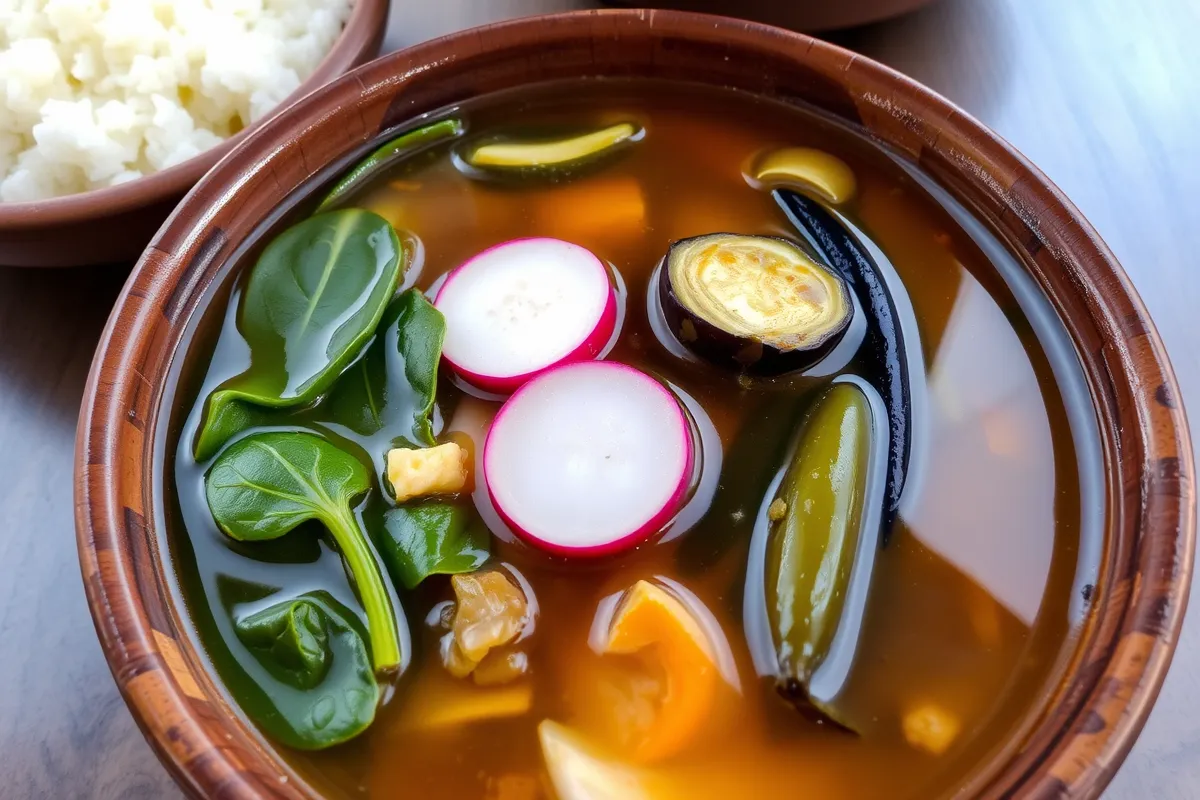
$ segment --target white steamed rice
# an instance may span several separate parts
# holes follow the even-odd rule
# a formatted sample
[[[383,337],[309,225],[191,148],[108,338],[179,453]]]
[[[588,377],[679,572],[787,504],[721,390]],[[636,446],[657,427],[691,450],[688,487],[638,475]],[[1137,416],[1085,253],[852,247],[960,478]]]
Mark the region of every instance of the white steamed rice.
[[[352,0],[0,0],[0,202],[34,201],[121,183],[184,162],[270,112],[311,74],[337,38],[349,14]]]

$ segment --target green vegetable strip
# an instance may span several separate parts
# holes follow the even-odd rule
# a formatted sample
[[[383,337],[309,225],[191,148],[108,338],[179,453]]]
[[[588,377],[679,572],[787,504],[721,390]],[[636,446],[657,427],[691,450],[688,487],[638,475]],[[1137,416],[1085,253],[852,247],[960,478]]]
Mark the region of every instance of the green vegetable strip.
[[[357,520],[348,506],[331,504],[321,511],[321,518],[333,536],[358,585],[358,590],[367,616],[373,664],[377,671],[392,670],[401,664],[400,646],[397,634],[397,621],[391,601],[384,584],[379,565],[359,527]]]
[[[381,146],[357,164],[338,181],[318,207],[315,213],[326,211],[339,204],[371,178],[400,158],[443,140],[460,136],[465,130],[463,123],[456,119],[447,119],[404,133]]]

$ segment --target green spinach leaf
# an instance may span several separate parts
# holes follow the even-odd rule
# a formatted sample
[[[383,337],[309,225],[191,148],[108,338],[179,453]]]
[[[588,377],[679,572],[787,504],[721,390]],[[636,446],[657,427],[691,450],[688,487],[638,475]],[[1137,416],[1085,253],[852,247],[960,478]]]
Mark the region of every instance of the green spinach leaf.
[[[237,621],[236,628],[238,638],[276,678],[298,689],[312,689],[322,681],[328,672],[331,655],[325,617],[321,608],[313,602],[301,600],[277,604]]]
[[[268,432],[250,435],[228,447],[214,463],[205,479],[207,502],[218,526],[228,535],[240,541],[263,541],[281,537],[306,520],[317,519],[329,530],[348,567],[366,611],[375,666],[379,671],[400,667],[402,659],[397,615],[371,546],[351,508],[350,501],[371,488],[371,473],[359,460],[314,434],[297,432]]]
[[[402,294],[390,305],[380,326],[380,332],[363,358],[346,372],[322,404],[316,416],[320,419],[341,424],[361,435],[370,436],[386,428],[395,431],[399,438],[410,444],[424,446],[436,445],[431,416],[436,396],[438,370],[445,333],[445,322],[441,313],[417,289]]]
[[[380,552],[392,575],[410,589],[432,574],[457,574],[476,571],[489,558],[489,532],[472,510],[458,505],[436,502],[426,502],[393,508],[384,515],[384,532],[376,539]]]
[[[277,408],[304,404],[326,391],[372,336],[401,276],[404,252],[389,222],[371,212],[349,208],[312,217],[287,229],[269,244],[251,271],[238,311],[238,330],[249,346],[252,361],[246,371],[226,382],[210,395],[194,454],[201,460],[212,455],[241,421],[239,412],[225,409],[234,402]]]
[[[319,749],[348,741],[369,726],[374,718],[380,695],[358,617],[323,590],[270,606],[235,622],[236,635],[267,674],[251,676],[262,697],[238,698],[250,715],[274,736],[290,746],[305,749]]]
[[[273,424],[282,419],[281,410],[265,408],[237,399],[231,399],[210,405],[209,415],[201,429],[194,455],[199,462],[212,456],[220,446],[242,431],[255,427]]]
[[[301,409],[270,409],[235,400],[226,403],[215,416],[209,418],[204,436],[214,450],[237,434],[252,427],[315,423],[336,423],[361,436],[371,436],[385,429],[397,431],[391,446],[432,446],[436,443],[432,414],[436,397],[438,369],[445,332],[444,318],[419,290],[411,289],[398,296],[388,307],[364,355],[344,371],[327,395],[314,406]],[[197,458],[208,457],[212,452],[197,453]]]
[[[351,194],[380,172],[398,160],[441,141],[461,136],[465,129],[463,123],[456,119],[447,119],[430,124],[402,134],[380,146],[346,173],[333,187],[318,208],[318,212],[325,211],[341,203]]]

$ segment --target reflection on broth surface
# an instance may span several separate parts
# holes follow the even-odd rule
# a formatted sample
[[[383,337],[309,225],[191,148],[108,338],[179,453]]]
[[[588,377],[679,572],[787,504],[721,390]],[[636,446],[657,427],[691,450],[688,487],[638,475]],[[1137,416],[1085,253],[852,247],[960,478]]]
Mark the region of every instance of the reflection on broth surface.
[[[598,779],[660,797],[914,798],[936,796],[962,784],[986,755],[1005,748],[1048,692],[1073,641],[1072,596],[1091,578],[1078,554],[1099,531],[1086,476],[1099,465],[1076,455],[1093,422],[1076,391],[1078,365],[1044,342],[1063,333],[1044,302],[1030,303],[988,248],[999,248],[979,226],[967,231],[954,217],[963,211],[934,196],[877,147],[805,111],[729,92],[643,82],[610,81],[549,87],[481,100],[457,110],[471,138],[513,129],[543,133],[636,123],[645,135],[601,163],[548,181],[464,174],[444,143],[389,168],[350,200],[391,223],[416,255],[399,286],[428,289],[450,271],[489,247],[520,237],[555,237],[580,245],[607,263],[620,279],[618,335],[606,359],[634,366],[674,388],[696,430],[692,500],[672,529],[621,555],[584,560],[548,556],[506,528],[491,505],[481,470],[483,444],[500,404],[442,371],[431,425],[438,442],[462,445],[469,476],[463,491],[492,530],[487,570],[502,569],[524,616],[494,642],[520,675],[491,685],[482,661],[462,678],[444,668],[446,641],[465,602],[444,574],[431,574],[411,591],[392,579],[412,639],[402,676],[380,678],[383,700],[370,727],[347,743],[314,752],[278,748],[299,775],[330,796],[416,796],[521,800],[554,796],[544,754],[564,751],[577,771],[589,753]],[[835,155],[852,168],[854,196],[835,209],[904,286],[895,303],[910,353],[912,455],[891,540],[877,551],[848,679],[835,694],[838,724],[802,717],[776,690],[771,632],[748,627],[743,587],[763,556],[752,554],[752,531],[774,525],[772,498],[796,447],[798,425],[829,382],[827,377],[752,378],[703,363],[652,325],[653,273],[672,241],[716,232],[801,239],[769,194],[745,174],[763,153],[781,147],[810,147]],[[217,529],[205,499],[204,475],[213,461],[192,458],[206,396],[250,362],[233,311],[216,301],[196,330],[174,400],[173,477],[167,504],[171,562],[202,647],[233,696],[259,725],[253,700],[263,668],[236,635],[234,622],[277,601],[320,589],[367,622],[338,554],[320,524],[308,523],[274,541],[236,542]],[[282,416],[254,418],[242,429],[313,430],[381,473],[384,453],[405,430],[364,431],[326,416],[320,400]],[[352,500],[354,521],[373,538],[389,523],[395,501],[377,486]],[[232,310],[247,289],[243,277],[228,286]],[[836,364],[836,374],[860,372],[862,358]]]

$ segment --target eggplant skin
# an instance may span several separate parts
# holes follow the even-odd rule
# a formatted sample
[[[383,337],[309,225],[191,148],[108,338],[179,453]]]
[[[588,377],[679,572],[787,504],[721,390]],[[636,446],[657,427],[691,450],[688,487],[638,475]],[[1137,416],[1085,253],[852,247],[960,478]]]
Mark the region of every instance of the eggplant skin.
[[[757,337],[738,335],[713,324],[698,311],[688,307],[678,294],[672,280],[669,258],[675,249],[701,239],[720,237],[755,238],[780,242],[800,251],[797,243],[778,237],[746,237],[742,234],[716,233],[672,242],[668,254],[659,265],[657,278],[659,302],[665,322],[677,340],[695,354],[716,365],[759,376],[773,376],[806,370],[821,362],[841,341],[853,318],[854,308],[845,282],[836,272],[805,255],[816,267],[827,273],[842,294],[838,301],[844,310],[839,320],[824,331],[822,336],[801,346],[776,346]]]
[[[793,225],[847,282],[867,316],[867,329],[859,361],[863,366],[867,379],[881,395],[887,410],[890,430],[882,541],[887,544],[896,516],[907,473],[911,450],[911,398],[909,370],[902,327],[891,291],[882,273],[857,238],[817,201],[791,190],[775,189],[772,194]]]

